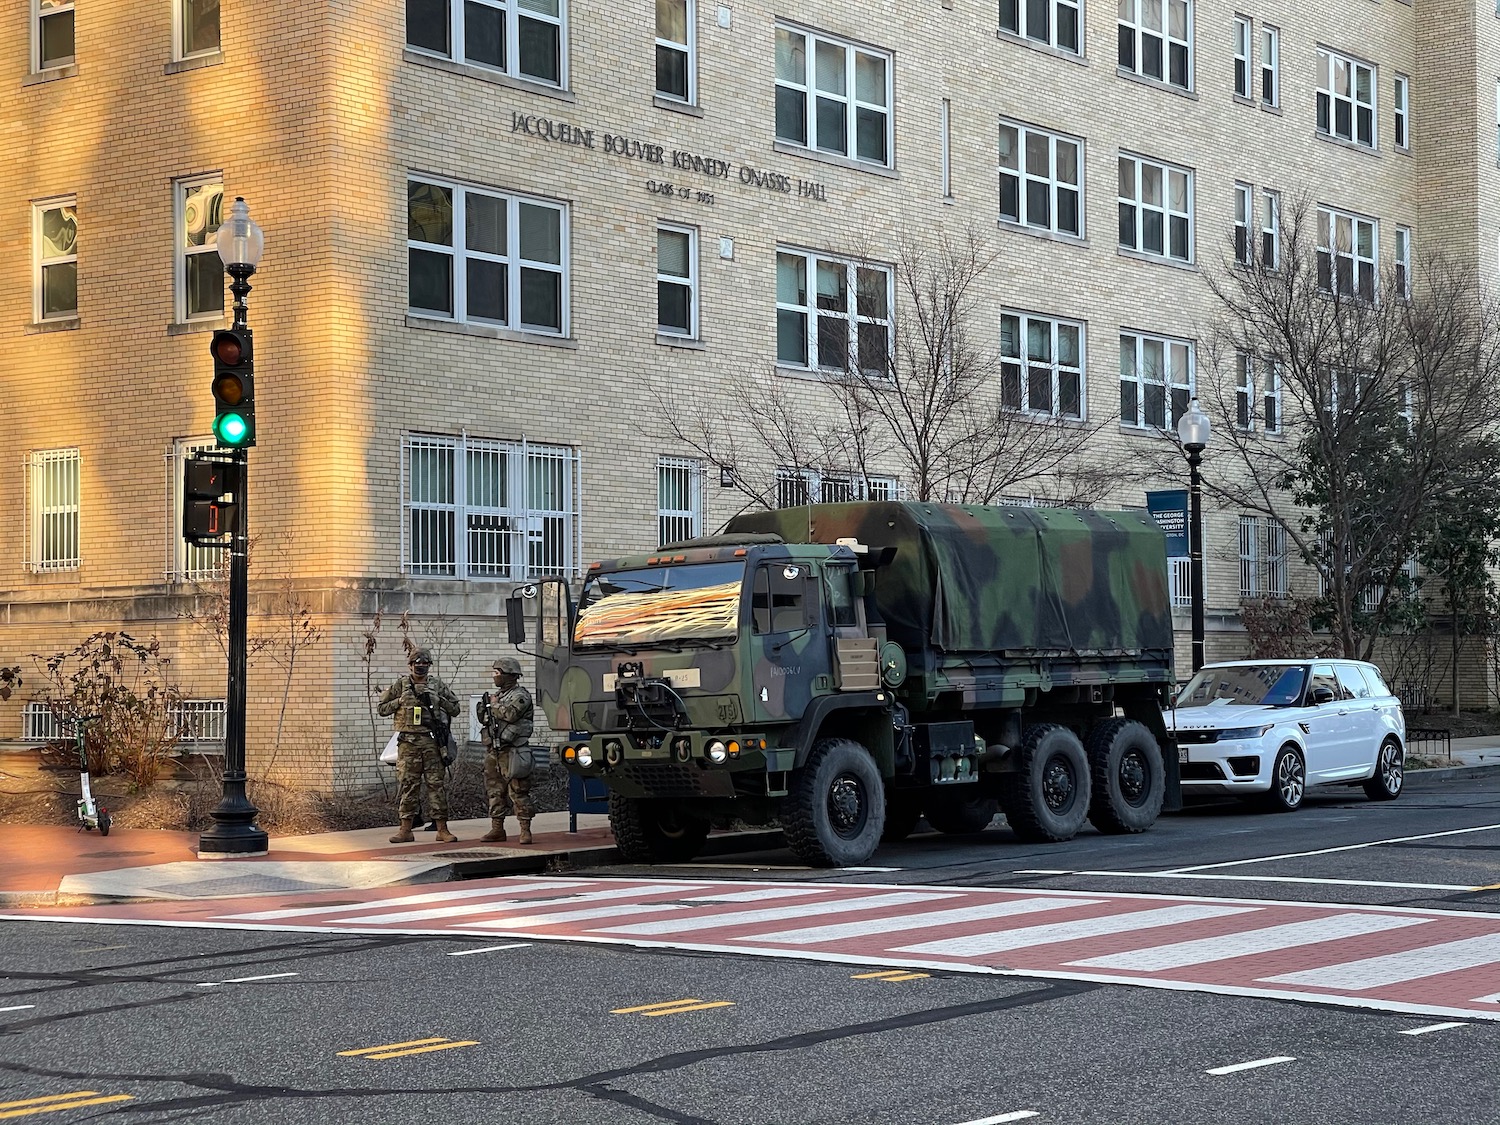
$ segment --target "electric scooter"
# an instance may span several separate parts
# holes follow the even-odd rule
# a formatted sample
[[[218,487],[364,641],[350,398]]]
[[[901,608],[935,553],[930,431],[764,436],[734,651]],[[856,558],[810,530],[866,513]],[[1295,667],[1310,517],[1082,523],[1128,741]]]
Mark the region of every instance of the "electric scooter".
[[[98,715],[78,716],[74,721],[76,746],[79,757],[81,796],[77,803],[77,813],[80,823],[80,830],[87,831],[97,828],[101,836],[108,836],[112,821],[107,808],[97,803],[92,794],[88,765],[85,739],[86,723],[99,719]]]

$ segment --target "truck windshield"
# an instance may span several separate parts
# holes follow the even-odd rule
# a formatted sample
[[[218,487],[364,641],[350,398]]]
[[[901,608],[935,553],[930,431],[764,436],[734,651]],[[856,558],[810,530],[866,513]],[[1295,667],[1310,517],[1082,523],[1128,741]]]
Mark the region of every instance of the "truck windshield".
[[[619,644],[639,645],[690,640],[731,640],[737,635],[744,562],[724,562],[651,568],[603,574],[589,579],[582,594],[574,638],[577,647]]]
[[[1179,694],[1175,705],[1178,709],[1216,705],[1293,706],[1301,698],[1306,676],[1306,668],[1299,665],[1246,664],[1224,667],[1201,669]]]

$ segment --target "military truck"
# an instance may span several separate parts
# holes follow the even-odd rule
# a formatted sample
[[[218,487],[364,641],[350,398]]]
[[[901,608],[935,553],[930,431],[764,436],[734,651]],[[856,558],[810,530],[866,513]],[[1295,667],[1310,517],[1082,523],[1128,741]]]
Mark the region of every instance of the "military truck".
[[[719,534],[589,566],[576,611],[568,584],[559,578],[528,587],[506,604],[511,643],[536,643],[538,704],[553,729],[569,735],[558,751],[570,773],[604,782],[616,844],[629,862],[682,862],[697,853],[714,822],[781,823],[791,850],[814,866],[852,866],[913,831],[922,816],[942,833],[976,833],[1001,810],[1015,834],[1026,841],[1067,841],[1089,820],[1104,833],[1143,832],[1177,793],[1176,755],[1164,760],[1162,707],[1174,676],[1164,536],[1144,512],[860,501],[738,515]]]

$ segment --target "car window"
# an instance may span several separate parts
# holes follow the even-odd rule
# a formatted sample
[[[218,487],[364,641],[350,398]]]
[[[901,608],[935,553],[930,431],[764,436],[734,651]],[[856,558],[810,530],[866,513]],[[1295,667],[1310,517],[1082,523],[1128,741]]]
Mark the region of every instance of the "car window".
[[[1338,665],[1335,670],[1342,690],[1340,694],[1342,698],[1350,699],[1369,698],[1371,694],[1369,686],[1357,666],[1350,665]]]
[[[1321,687],[1329,689],[1334,699],[1340,699],[1342,691],[1332,666],[1327,665],[1313,666],[1308,701],[1312,703],[1311,693]]]
[[[1368,665],[1360,666],[1360,670],[1370,687],[1372,695],[1376,697],[1385,697],[1394,694],[1384,682],[1378,669]]]

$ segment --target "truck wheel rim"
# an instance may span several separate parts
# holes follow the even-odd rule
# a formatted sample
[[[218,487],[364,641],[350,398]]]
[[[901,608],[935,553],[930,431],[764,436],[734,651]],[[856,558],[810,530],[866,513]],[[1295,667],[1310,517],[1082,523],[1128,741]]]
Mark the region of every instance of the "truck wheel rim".
[[[1049,760],[1044,770],[1042,787],[1044,800],[1049,809],[1055,812],[1061,812],[1071,804],[1075,790],[1075,780],[1066,760],[1059,755]]]
[[[1118,780],[1121,796],[1130,806],[1138,806],[1144,803],[1149,790],[1149,769],[1144,758],[1139,751],[1132,750],[1122,756],[1118,771]]]
[[[836,778],[830,788],[827,803],[831,826],[839,837],[850,838],[857,836],[862,829],[867,815],[867,808],[861,781],[850,774],[843,774]]]

